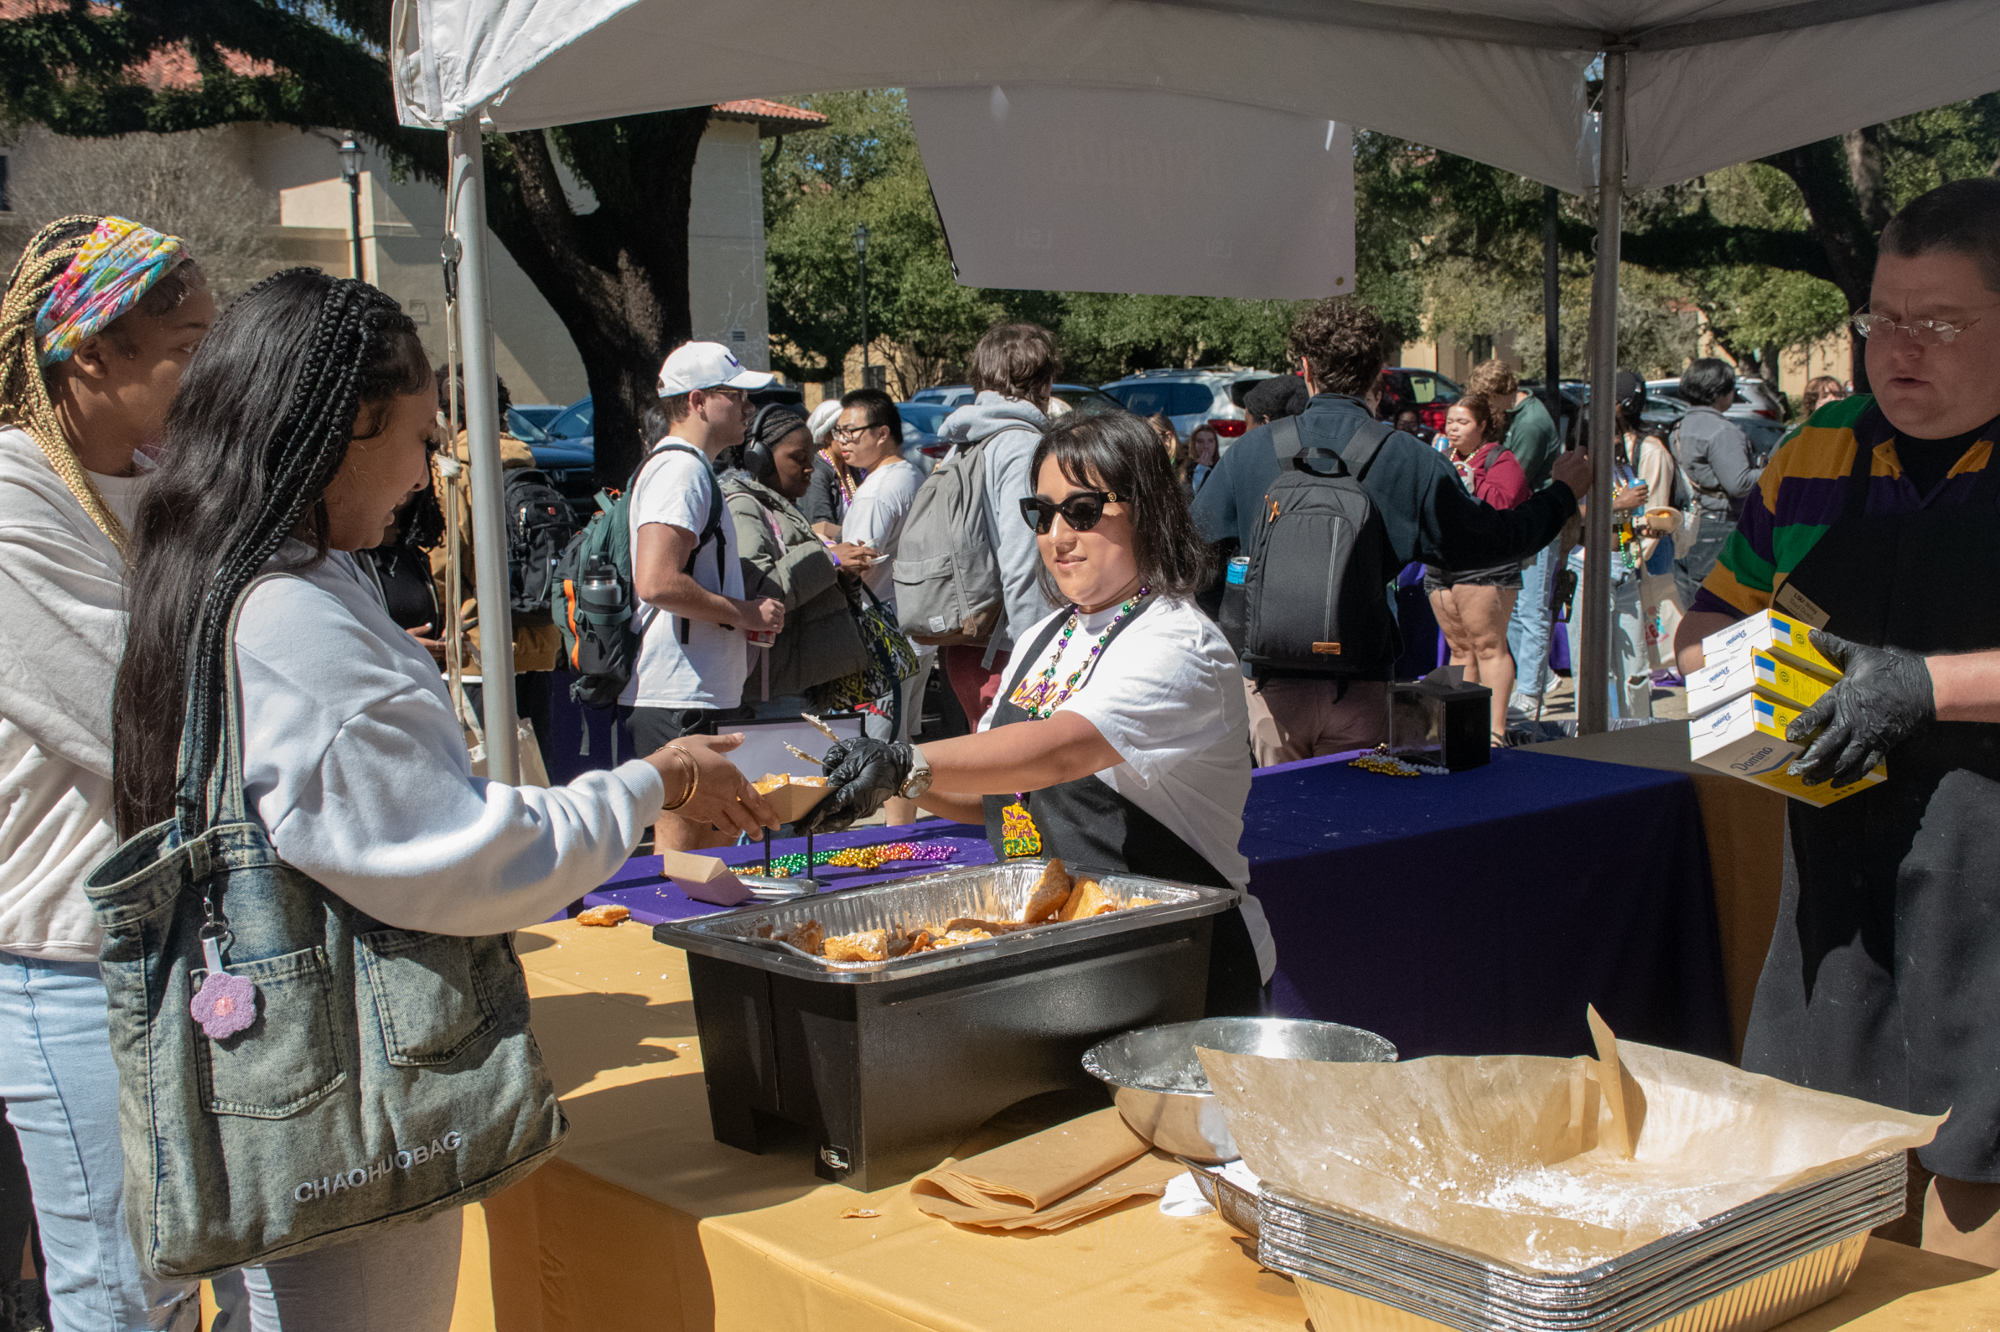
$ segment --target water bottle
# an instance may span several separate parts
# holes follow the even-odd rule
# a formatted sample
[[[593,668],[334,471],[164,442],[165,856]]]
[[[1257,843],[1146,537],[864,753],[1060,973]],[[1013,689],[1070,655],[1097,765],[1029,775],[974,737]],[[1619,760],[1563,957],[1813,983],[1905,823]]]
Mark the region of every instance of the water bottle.
[[[1614,513],[1613,536],[1617,557],[1624,568],[1629,572],[1637,571],[1639,561],[1638,510],[1621,510]],[[1614,491],[1640,484],[1635,469],[1626,462],[1614,462]]]
[[[1225,583],[1218,613],[1218,623],[1231,647],[1240,657],[1244,650],[1247,634],[1247,579],[1250,568],[1249,557],[1239,555],[1228,562],[1225,572]]]
[[[626,629],[631,613],[624,589],[613,568],[600,561],[593,561],[578,584],[576,622],[578,643],[576,667],[580,675],[594,675],[613,670],[630,655],[626,639]]]

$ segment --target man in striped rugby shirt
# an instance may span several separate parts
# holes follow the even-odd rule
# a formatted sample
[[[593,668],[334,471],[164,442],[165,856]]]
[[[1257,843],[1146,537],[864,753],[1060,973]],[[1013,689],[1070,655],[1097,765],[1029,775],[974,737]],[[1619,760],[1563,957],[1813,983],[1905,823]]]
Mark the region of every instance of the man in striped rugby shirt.
[[[1873,393],[1828,403],[1771,460],[1676,636],[1683,670],[1702,665],[1701,638],[1744,616],[1774,605],[1815,626],[1814,639],[1845,677],[1793,726],[1793,741],[1813,740],[1793,771],[1844,785],[1886,759],[1889,780],[1823,808],[1789,801],[1781,905],[1745,1042],[1744,1066],[1813,1087],[1951,1118],[1912,1161],[1912,1213],[1889,1229],[1894,1237],[2000,1268],[2000,836],[2000,498],[2000,180],[1951,183],[1911,201],[1885,229],[1867,310],[1856,316]]]

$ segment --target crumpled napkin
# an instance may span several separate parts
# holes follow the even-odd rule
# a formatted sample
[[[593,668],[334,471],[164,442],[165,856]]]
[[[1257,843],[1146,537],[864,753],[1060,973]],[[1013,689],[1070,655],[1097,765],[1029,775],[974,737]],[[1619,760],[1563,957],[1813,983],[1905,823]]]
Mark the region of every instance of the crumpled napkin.
[[[959,1162],[948,1162],[912,1181],[911,1192],[920,1211],[956,1224],[1000,1230],[1054,1230],[1103,1212],[1133,1197],[1158,1196],[1183,1168],[1170,1157],[1150,1150],[1147,1140],[1132,1132],[1115,1108],[1108,1108]]]

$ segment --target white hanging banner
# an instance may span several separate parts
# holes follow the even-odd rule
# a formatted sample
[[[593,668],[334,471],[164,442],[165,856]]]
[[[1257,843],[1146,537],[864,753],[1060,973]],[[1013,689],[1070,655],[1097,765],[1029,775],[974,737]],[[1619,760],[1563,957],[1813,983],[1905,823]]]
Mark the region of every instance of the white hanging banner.
[[[1354,189],[1350,127],[1298,114],[1165,91],[1012,84],[999,87],[910,88],[907,92],[918,140],[961,283],[983,287],[1302,300],[1351,292],[1354,284]]]

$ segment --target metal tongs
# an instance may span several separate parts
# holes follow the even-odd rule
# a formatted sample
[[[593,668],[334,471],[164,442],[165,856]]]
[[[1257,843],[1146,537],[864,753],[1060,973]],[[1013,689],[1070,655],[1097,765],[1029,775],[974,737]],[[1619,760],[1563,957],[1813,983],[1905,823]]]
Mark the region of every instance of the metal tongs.
[[[805,862],[801,877],[807,883],[817,883],[813,876],[813,834],[809,832],[805,834],[806,841]],[[820,718],[810,713],[800,713],[801,717],[833,742],[839,743],[840,737]],[[825,762],[824,758],[817,758],[787,741],[784,746],[792,755],[824,770]],[[770,830],[764,832],[765,862],[765,877],[771,877],[773,868],[772,841]]]

